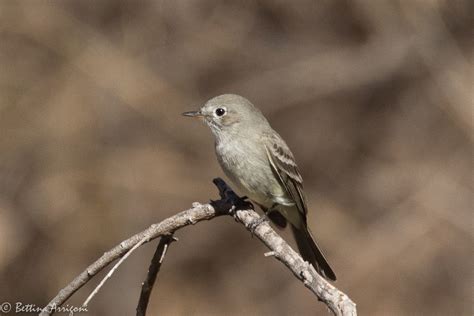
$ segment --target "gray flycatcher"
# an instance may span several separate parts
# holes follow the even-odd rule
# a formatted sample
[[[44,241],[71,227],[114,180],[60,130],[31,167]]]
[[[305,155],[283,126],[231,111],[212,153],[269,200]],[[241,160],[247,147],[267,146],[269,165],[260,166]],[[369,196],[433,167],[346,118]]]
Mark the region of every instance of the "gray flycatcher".
[[[215,149],[218,160],[224,172],[241,191],[264,210],[265,214],[278,226],[284,228],[289,222],[301,255],[304,259],[312,264],[321,275],[331,280],[336,280],[335,274],[314,239],[307,225],[307,207],[303,191],[303,181],[295,162],[294,156],[285,142],[276,131],[274,131],[262,113],[249,101],[241,96],[230,94],[224,94],[211,99],[197,111],[185,112],[184,116],[201,118],[209,126],[215,137]]]

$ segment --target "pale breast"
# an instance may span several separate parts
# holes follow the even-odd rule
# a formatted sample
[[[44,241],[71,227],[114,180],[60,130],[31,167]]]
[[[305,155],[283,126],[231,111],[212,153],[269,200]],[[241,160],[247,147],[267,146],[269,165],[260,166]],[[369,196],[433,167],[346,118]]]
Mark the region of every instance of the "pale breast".
[[[285,192],[274,175],[270,165],[268,159],[264,146],[246,139],[241,141],[229,140],[217,142],[215,147],[218,160],[223,170],[233,183],[237,185],[242,194],[246,195],[253,200],[262,205],[269,207],[280,200],[287,199]]]

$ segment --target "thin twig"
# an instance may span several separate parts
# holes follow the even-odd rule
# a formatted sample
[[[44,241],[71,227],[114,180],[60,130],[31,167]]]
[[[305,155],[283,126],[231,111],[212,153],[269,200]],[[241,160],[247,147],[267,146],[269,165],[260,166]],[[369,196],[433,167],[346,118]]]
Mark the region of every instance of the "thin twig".
[[[143,282],[139,300],[136,311],[137,311],[136,316],[145,316],[150,296],[159,271],[160,271],[161,265],[167,252],[170,243],[177,240],[174,236],[163,236],[160,240],[150,264],[147,276],[144,282]]]
[[[136,244],[119,260],[107,274],[96,287],[93,291],[87,298],[82,305],[82,307],[87,307],[92,298],[96,295],[105,283],[113,274],[124,261],[139,247],[146,241],[147,241],[147,237],[145,237]]]

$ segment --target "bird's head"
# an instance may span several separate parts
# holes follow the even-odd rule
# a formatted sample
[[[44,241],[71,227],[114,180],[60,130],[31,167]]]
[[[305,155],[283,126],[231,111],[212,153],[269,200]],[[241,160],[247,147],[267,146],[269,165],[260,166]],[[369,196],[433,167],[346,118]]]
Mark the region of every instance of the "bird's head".
[[[215,134],[218,134],[224,132],[234,131],[237,129],[241,130],[249,127],[256,128],[268,124],[260,111],[249,101],[243,97],[233,94],[225,94],[213,98],[208,101],[197,111],[184,112],[183,116],[202,118]]]

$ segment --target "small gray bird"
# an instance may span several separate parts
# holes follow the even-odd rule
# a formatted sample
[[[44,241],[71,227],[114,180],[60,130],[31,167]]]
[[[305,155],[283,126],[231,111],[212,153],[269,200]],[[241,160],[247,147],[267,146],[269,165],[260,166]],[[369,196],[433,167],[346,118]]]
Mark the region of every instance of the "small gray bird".
[[[224,94],[211,99],[197,111],[185,112],[183,116],[202,118],[214,134],[217,158],[224,172],[241,191],[264,210],[265,214],[278,226],[284,228],[289,222],[300,252],[303,258],[312,264],[320,274],[331,280],[336,280],[336,276],[312,236],[307,225],[307,207],[303,191],[303,181],[295,162],[294,156],[285,142],[276,131],[274,131],[262,113],[249,101],[241,96],[230,94]]]

